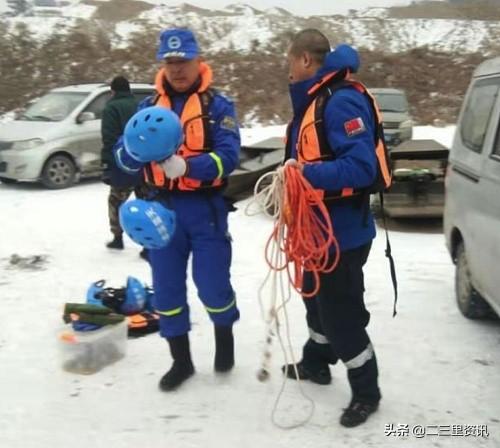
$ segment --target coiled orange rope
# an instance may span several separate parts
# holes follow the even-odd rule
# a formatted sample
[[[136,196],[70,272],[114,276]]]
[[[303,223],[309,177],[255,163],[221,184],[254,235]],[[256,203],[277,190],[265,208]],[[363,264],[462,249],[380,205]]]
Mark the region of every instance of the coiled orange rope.
[[[274,228],[266,244],[265,257],[270,268],[278,271],[287,269],[289,280],[294,289],[304,297],[313,297],[318,293],[320,286],[320,274],[332,272],[338,264],[340,252],[338,243],[336,239],[328,210],[325,205],[320,191],[314,189],[302,174],[297,165],[286,165],[282,168],[284,176],[282,196],[275,205],[278,209]],[[312,291],[303,291],[303,274],[304,270],[313,273],[314,287]],[[284,255],[284,264],[280,265],[273,264],[272,247],[276,242]],[[330,257],[331,245],[334,250],[334,258]]]
[[[263,212],[273,218],[274,225],[265,247],[265,258],[269,269],[266,277],[258,291],[261,311],[266,324],[265,341],[261,365],[256,376],[262,383],[270,378],[272,340],[276,337],[283,352],[285,365],[290,364],[294,366],[296,377],[299,377],[296,358],[293,352],[287,308],[287,304],[291,299],[291,287],[304,297],[311,297],[318,293],[320,285],[320,274],[332,271],[337,266],[339,259],[339,246],[335,237],[329,214],[319,191],[315,190],[303,176],[299,166],[288,164],[261,177],[255,186],[253,199],[247,205],[245,212],[250,216]],[[300,381],[296,383],[309,406],[302,409],[308,414],[298,421],[283,423],[277,420],[278,406],[285,388],[287,376],[284,374],[281,388],[276,399],[271,416],[274,424],[281,428],[287,429],[299,427],[311,419],[315,407],[314,402],[303,389]],[[316,282],[313,291],[303,291],[303,271],[311,271]],[[284,324],[285,340],[281,332],[281,325]],[[332,247],[335,252],[334,258],[329,256]],[[259,207],[258,211],[251,210],[256,203]],[[268,300],[264,297],[269,290]]]

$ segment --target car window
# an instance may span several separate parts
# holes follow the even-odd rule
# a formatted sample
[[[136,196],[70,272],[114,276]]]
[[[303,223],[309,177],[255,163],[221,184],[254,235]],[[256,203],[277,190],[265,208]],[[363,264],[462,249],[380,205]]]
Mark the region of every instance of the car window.
[[[96,119],[101,119],[103,111],[107,101],[111,98],[111,91],[102,94],[97,97],[85,108],[84,112],[91,112],[95,114]]]
[[[87,93],[72,92],[52,92],[43,96],[30,104],[22,115],[18,118],[19,120],[38,121],[60,121],[66,118],[84,99],[87,95]]]
[[[389,112],[404,113],[408,111],[408,103],[404,94],[393,94],[379,93],[375,93],[375,98],[376,97],[379,108],[382,112]]]
[[[478,81],[474,86],[467,103],[463,117],[461,127],[461,137],[464,144],[470,150],[480,153],[482,152],[484,141],[491,115],[500,87],[500,77]]]
[[[141,90],[140,91],[134,90],[133,93],[134,96],[138,102],[139,103],[145,99],[145,98],[154,94],[154,91],[152,90],[147,91]]]

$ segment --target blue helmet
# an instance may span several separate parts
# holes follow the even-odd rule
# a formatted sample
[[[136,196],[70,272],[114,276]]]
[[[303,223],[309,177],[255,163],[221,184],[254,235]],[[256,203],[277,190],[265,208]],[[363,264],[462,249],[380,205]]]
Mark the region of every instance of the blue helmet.
[[[175,213],[160,203],[155,201],[148,201],[141,199],[135,199],[126,202],[119,208],[119,218],[122,228],[131,239],[138,244],[148,249],[160,249],[168,245],[175,231]]]
[[[127,123],[124,132],[124,143],[125,149],[130,156],[138,162],[147,163],[154,161],[162,161],[174,154],[183,141],[183,132],[182,125],[177,115],[166,107],[154,106],[145,108],[133,115]]]
[[[127,282],[125,292],[125,299],[121,306],[120,312],[126,315],[131,315],[135,314],[144,310],[146,303],[147,295],[145,286],[137,279],[131,276],[127,276]]]
[[[89,287],[87,291],[86,298],[86,302],[89,304],[100,306],[104,306],[102,302],[102,300],[99,296],[104,290],[105,281],[103,280],[99,280],[99,281],[92,283]]]

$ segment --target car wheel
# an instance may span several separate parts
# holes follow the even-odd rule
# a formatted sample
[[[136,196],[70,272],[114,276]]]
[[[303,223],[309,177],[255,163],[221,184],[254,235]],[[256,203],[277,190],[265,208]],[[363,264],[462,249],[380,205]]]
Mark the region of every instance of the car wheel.
[[[5,184],[13,184],[19,182],[15,179],[13,179],[2,177],[0,177],[0,182],[1,182]]]
[[[75,182],[76,176],[76,167],[73,161],[68,156],[62,155],[57,155],[50,158],[45,164],[42,172],[42,176],[41,180],[44,186],[51,189],[60,189],[69,187]]]
[[[474,288],[472,285],[471,276],[467,260],[464,243],[460,242],[456,251],[456,263],[455,282],[456,298],[459,309],[464,316],[471,319],[478,319],[486,317],[490,314],[490,308],[487,303]]]

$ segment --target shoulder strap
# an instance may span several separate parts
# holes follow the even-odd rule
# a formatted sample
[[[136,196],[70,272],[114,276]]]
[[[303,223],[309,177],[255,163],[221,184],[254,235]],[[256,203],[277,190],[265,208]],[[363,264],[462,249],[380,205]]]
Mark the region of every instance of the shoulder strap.
[[[330,146],[329,142],[328,142],[326,130],[323,122],[324,118],[324,111],[328,102],[335,92],[350,85],[349,81],[343,79],[339,81],[334,80],[323,87],[318,93],[315,98],[316,102],[315,113],[314,119],[316,124],[316,131],[320,148],[320,151],[323,156],[334,156],[334,152]]]
[[[393,284],[394,296],[393,313],[393,317],[395,317],[397,313],[396,309],[398,297],[398,286],[396,273],[395,264],[392,254],[391,248],[387,226],[385,213],[384,208],[384,200],[383,192],[379,192],[380,204],[381,212],[382,216],[386,239],[386,247],[385,254],[389,261],[391,278]]]
[[[397,313],[398,285],[394,259],[392,253],[387,226],[384,208],[384,200],[383,191],[379,191],[380,203],[381,210],[386,239],[386,247],[385,254],[388,259],[389,263],[391,279],[393,286],[394,293],[393,318]],[[349,86],[356,87],[350,80],[343,80],[326,86],[318,95],[317,110],[318,117],[316,119],[322,119],[323,114],[326,102],[336,91]],[[365,92],[364,94],[368,99],[376,121],[375,132],[374,138],[376,143],[380,139],[383,143],[387,154],[387,150],[385,144],[383,129],[383,125],[377,117],[377,111],[372,96]],[[323,125],[318,128],[318,136],[321,143],[322,139],[327,144],[325,131]],[[366,207],[364,221],[367,217],[369,208],[369,194],[364,194],[365,200],[361,203]],[[322,98],[326,99],[319,101]]]
[[[203,146],[208,149],[211,138],[210,124],[209,113],[209,109],[213,99],[217,92],[214,89],[210,88],[198,94],[200,98],[201,106],[202,107],[201,118],[203,123],[204,135],[204,139]]]
[[[156,105],[160,98],[160,94],[157,93],[156,96],[155,94],[152,100],[152,104],[153,106]]]

